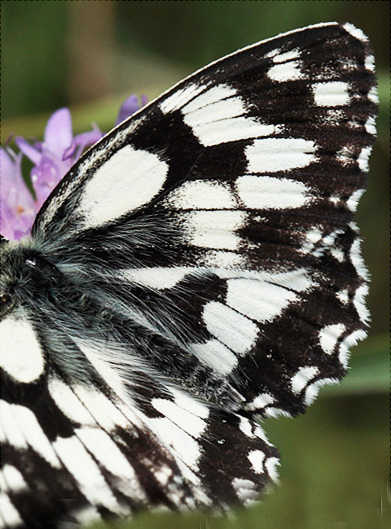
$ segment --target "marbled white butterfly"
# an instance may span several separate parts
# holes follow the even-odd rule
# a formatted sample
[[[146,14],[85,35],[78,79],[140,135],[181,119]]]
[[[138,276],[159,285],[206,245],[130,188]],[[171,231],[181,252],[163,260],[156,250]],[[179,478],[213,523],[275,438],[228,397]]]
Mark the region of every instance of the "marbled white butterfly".
[[[361,258],[357,230],[352,218],[365,184],[369,156],[374,139],[377,101],[373,56],[366,36],[350,24],[326,23],[294,31],[240,50],[196,72],[115,128],[84,155],[53,192],[37,216],[30,237],[16,243],[1,239],[1,465],[0,527],[59,528],[112,516],[127,517],[142,507],[227,509],[232,504],[250,504],[275,478],[279,455],[255,420],[280,414],[295,416],[311,403],[322,384],[339,381],[345,372],[349,347],[365,336],[369,316],[363,300],[367,292],[367,273]]]

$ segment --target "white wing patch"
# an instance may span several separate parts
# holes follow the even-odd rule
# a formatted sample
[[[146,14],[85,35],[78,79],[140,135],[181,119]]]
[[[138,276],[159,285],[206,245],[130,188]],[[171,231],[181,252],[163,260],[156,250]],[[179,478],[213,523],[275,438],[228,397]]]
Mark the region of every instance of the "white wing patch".
[[[133,497],[139,501],[147,501],[146,496],[137,477],[134,469],[130,464],[127,459],[107,433],[102,430],[97,428],[84,427],[75,430],[76,434],[85,447],[103,467],[107,469],[111,474],[117,478],[117,486],[125,495],[129,495],[129,490],[132,490]]]
[[[266,138],[264,139],[257,139],[250,145],[246,147],[245,153],[249,163],[247,168],[248,172],[264,174],[262,173],[286,171],[307,166],[318,159],[314,155],[316,148],[315,143],[310,140],[306,140],[299,138]]]
[[[238,498],[246,504],[250,503],[253,500],[257,499],[258,495],[256,488],[256,484],[251,480],[238,478],[234,478],[232,484],[237,494]]]
[[[332,82],[327,82],[315,84],[313,86],[314,97],[316,105],[328,107],[343,106],[348,104],[350,100],[349,91],[349,84],[341,81],[330,81]]]
[[[16,404],[10,404],[2,399],[0,402],[0,424],[2,428],[0,430],[0,441],[7,442],[16,447],[21,449],[25,449],[29,446],[53,467],[58,469],[61,465],[53,449],[53,448],[37,420],[36,416],[31,410],[24,406]],[[23,432],[28,432],[27,437]]]
[[[322,348],[326,354],[331,354],[333,353],[341,335],[345,332],[346,328],[345,324],[339,323],[341,324],[335,324],[329,325],[325,327],[319,331],[319,338],[320,344]]]
[[[197,95],[205,90],[205,86],[202,84],[197,84],[189,83],[188,85],[181,89],[176,90],[173,94],[168,97],[160,104],[160,108],[163,113],[169,113],[176,110],[181,109],[189,101],[195,99]]]
[[[191,349],[200,360],[220,374],[227,375],[231,373],[238,363],[238,359],[235,354],[218,340],[212,339],[205,343],[197,344],[191,344]]]
[[[28,488],[28,487],[21,473],[13,466],[9,464],[5,464],[0,472],[0,480],[1,490],[6,490],[4,489],[13,490],[16,492],[23,490]]]
[[[301,66],[300,61],[292,61],[286,63],[280,64],[276,64],[270,68],[267,75],[271,80],[279,82],[284,82],[302,79],[305,77],[301,71]]]
[[[232,211],[217,210],[213,211],[196,211],[187,212],[181,219],[183,223],[185,234],[187,239],[192,245],[207,248],[233,250],[237,250],[241,241],[241,237],[235,232],[243,226],[246,218],[246,213],[238,210]]]
[[[142,206],[152,200],[162,188],[168,171],[168,164],[156,155],[144,150],[138,150],[127,144],[114,154],[101,166],[87,183],[83,194],[80,206],[85,216],[85,228],[97,227],[112,221],[133,210]],[[149,185],[144,185],[147,180]]]
[[[3,528],[8,529],[12,527],[16,527],[23,523],[23,522],[18,512],[15,508],[11,502],[10,497],[4,492],[0,492],[0,514],[1,512],[0,527]]]
[[[58,378],[50,377],[48,386],[50,394],[56,404],[68,419],[86,425],[92,425],[97,423],[90,412],[82,403],[70,386]]]
[[[218,85],[204,92],[182,108],[185,123],[190,126],[201,144],[207,147],[227,142],[259,137],[268,136],[276,132],[277,128],[273,125],[262,124],[260,121],[250,117],[246,117],[247,111],[241,98],[237,96],[237,91],[233,88],[226,85]]]
[[[305,366],[307,367],[300,368],[294,376],[292,377],[291,382],[292,390],[295,394],[299,394],[307,385],[309,381],[319,374],[319,369],[314,366]]]
[[[239,198],[247,208],[254,209],[288,209],[301,207],[306,204],[310,196],[308,188],[301,182],[288,179],[283,179],[267,176],[259,176],[251,174],[247,174],[239,177],[236,181],[236,186]]]
[[[117,513],[119,515],[126,515],[130,514],[130,508],[123,505],[119,505],[109,485],[104,478],[99,468],[94,459],[82,443],[76,436],[66,438],[58,438],[52,445],[64,465],[78,483],[82,492],[92,505],[101,506],[106,507],[109,511]]]
[[[204,306],[203,315],[203,319],[209,332],[230,349],[240,355],[246,354],[254,345],[258,334],[258,328],[256,324],[249,319],[223,304],[219,302],[209,302]]]
[[[235,198],[227,185],[218,181],[208,180],[206,181],[200,180],[186,182],[170,193],[167,198],[167,203],[174,209],[180,210],[193,209],[213,210],[220,209],[232,209],[237,207]]]
[[[0,321],[0,366],[11,376],[17,381],[23,383],[29,383],[35,381],[43,374],[45,365],[44,352],[31,322],[25,317],[20,317],[16,314],[11,314]]]
[[[193,472],[198,470],[198,462],[200,455],[200,447],[196,440],[192,436],[179,426],[167,418],[154,418],[149,420],[152,427],[160,439],[162,439],[165,444],[172,449],[177,458],[184,464],[183,468],[188,468],[184,471],[186,476],[190,481],[199,480]]]
[[[258,473],[262,473],[263,471],[263,467],[265,460],[265,455],[262,451],[256,450],[249,452],[248,458],[250,461],[252,465],[254,470]]]
[[[172,288],[178,283],[185,278],[187,274],[195,273],[199,272],[199,268],[176,267],[172,268],[158,267],[153,268],[124,269],[119,273],[119,277],[131,282],[135,282],[144,286],[158,290],[163,290],[168,288]]]
[[[281,286],[245,278],[228,280],[227,305],[252,319],[262,323],[272,320],[282,313],[283,309],[292,303],[297,297],[296,293]],[[225,331],[229,332],[229,328]]]
[[[176,404],[176,403],[166,399],[157,398],[152,400],[152,404],[156,410],[157,410],[179,427],[195,438],[200,438],[206,427],[206,423],[203,419],[187,410],[184,409]]]

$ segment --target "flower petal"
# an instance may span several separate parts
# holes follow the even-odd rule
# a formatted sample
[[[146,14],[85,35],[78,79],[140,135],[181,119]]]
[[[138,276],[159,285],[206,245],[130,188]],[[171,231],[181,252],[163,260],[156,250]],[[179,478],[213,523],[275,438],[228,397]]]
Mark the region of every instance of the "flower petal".
[[[44,139],[45,147],[58,157],[61,159],[65,150],[70,146],[73,140],[71,115],[68,108],[62,108],[52,114],[46,125]]]
[[[127,98],[121,106],[115,123],[117,125],[138,111],[141,107],[145,105],[146,101],[146,96],[141,96],[141,105],[137,96],[133,94]]]
[[[104,134],[100,131],[101,130],[97,127],[90,131],[75,136],[74,141],[75,144],[78,148],[76,156],[76,160],[80,156],[81,152],[87,147],[91,146],[97,142],[98,140],[102,138]]]
[[[30,230],[37,211],[35,202],[22,177],[21,170],[21,164],[22,152],[13,158],[10,153],[1,148],[0,153],[1,182],[0,221],[0,230],[3,236],[12,240],[18,240],[23,236],[28,234]]]
[[[19,148],[22,153],[26,156],[36,165],[40,163],[42,155],[41,152],[34,147],[28,143],[28,141],[23,138],[24,137],[19,137],[19,136],[15,138],[15,142],[16,144]]]

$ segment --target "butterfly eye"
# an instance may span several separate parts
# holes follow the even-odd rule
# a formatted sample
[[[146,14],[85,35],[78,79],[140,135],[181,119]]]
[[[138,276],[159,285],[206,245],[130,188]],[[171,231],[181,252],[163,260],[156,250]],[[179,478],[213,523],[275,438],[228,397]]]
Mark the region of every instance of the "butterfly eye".
[[[6,304],[10,303],[11,299],[11,297],[7,294],[3,294],[0,299],[0,301],[2,305],[6,305]]]
[[[4,313],[5,312],[9,309],[12,304],[12,297],[7,293],[2,293],[0,296],[0,313]]]

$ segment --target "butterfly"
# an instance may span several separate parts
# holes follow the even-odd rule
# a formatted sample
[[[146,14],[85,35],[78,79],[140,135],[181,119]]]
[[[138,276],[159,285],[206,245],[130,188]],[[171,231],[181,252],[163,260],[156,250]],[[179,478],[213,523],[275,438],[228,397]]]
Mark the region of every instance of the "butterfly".
[[[186,78],[111,131],[82,156],[52,193],[36,217],[30,236],[17,243],[1,239],[0,309],[1,367],[1,466],[0,528],[61,528],[115,516],[123,519],[142,508],[227,510],[231,505],[250,504],[276,479],[279,456],[259,425],[259,419],[303,413],[322,385],[339,381],[345,375],[349,348],[366,335],[369,314],[364,299],[368,289],[368,275],[360,253],[358,230],[352,219],[366,182],[370,150],[374,141],[377,100],[373,57],[367,37],[351,24],[325,23],[297,30],[254,44],[215,62]]]

